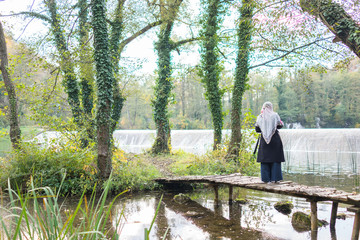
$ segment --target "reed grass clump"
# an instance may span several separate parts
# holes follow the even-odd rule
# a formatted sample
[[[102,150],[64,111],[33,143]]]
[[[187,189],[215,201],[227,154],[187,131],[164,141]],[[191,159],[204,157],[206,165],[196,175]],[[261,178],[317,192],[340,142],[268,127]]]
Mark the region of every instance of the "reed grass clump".
[[[92,193],[88,199],[84,191],[81,196],[75,209],[71,211],[67,210],[65,206],[60,204],[60,196],[61,188],[54,194],[52,188],[46,187],[36,188],[31,180],[30,184],[31,188],[25,193],[21,193],[19,189],[14,190],[9,180],[8,185],[9,203],[1,207],[2,214],[0,216],[1,227],[0,234],[0,239],[84,239],[119,239],[119,235],[116,228],[121,224],[122,212],[118,213],[113,212],[112,207],[115,201],[123,192],[115,196],[110,203],[107,200],[110,187],[110,181],[106,182],[100,197],[96,195],[95,185]],[[64,174],[62,179],[61,186],[64,182],[66,174]]]

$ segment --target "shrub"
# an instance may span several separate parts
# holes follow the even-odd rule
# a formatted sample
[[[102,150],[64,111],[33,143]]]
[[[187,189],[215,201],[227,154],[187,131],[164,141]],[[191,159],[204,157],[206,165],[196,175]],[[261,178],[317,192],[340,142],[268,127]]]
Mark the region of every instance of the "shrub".
[[[228,141],[229,140],[225,139],[223,144],[217,149],[219,150],[209,151],[203,155],[199,156],[192,154],[182,154],[178,159],[171,167],[173,172],[178,175],[198,175],[229,174],[238,172],[247,175],[253,176],[255,175],[259,175],[260,164],[256,162],[256,156],[252,152],[248,150],[252,142],[249,139],[253,138],[253,132],[249,134],[244,136],[243,141],[248,143],[243,145],[238,158],[234,161],[230,161],[227,158],[227,151]]]
[[[133,156],[130,155],[126,156],[123,151],[119,150],[115,150],[113,157],[113,176],[110,185],[111,190],[117,192],[122,191],[126,189],[131,189],[132,191],[147,190],[152,190],[157,186],[155,182],[152,181],[153,178],[160,177],[160,174],[156,167],[150,164],[141,158],[137,155]]]
[[[9,178],[11,181],[12,185],[18,185],[21,189],[25,189],[29,187],[31,176],[33,179],[34,188],[46,186],[56,191],[59,187],[62,180],[63,173],[67,173],[67,177],[64,181],[60,194],[80,195],[84,192],[90,191],[96,182],[96,170],[94,162],[95,156],[93,152],[90,148],[83,149],[73,146],[68,143],[63,145],[58,145],[55,147],[43,148],[33,143],[24,143],[19,151],[12,153],[8,162],[2,161],[0,165],[7,170],[1,172],[1,185],[4,186]]]

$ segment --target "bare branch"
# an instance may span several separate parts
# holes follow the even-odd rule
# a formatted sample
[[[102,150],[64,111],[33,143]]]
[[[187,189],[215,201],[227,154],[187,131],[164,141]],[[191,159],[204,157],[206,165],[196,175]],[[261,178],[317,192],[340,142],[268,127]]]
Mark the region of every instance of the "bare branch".
[[[290,54],[295,52],[300,49],[305,48],[318,42],[323,41],[330,38],[321,38],[323,39],[318,39],[314,41],[303,45],[298,47],[294,48],[293,49],[288,51],[284,50],[282,50],[286,52],[286,53],[280,56],[265,62],[254,66],[250,66],[249,69],[252,69],[258,67],[267,65],[267,64],[278,60],[285,57]]]
[[[52,89],[50,93],[46,96],[43,96],[43,100],[44,99],[46,104],[48,104],[48,102],[50,99],[50,98],[55,90],[56,86],[57,86],[58,78],[60,74],[60,68],[58,67],[56,68],[52,71],[51,72],[52,75],[55,71],[57,71],[54,84]]]
[[[252,16],[254,16],[258,13],[267,8],[272,6],[286,2],[288,2],[288,0],[283,0],[281,1],[275,2],[271,4],[267,5],[262,8],[261,8],[254,12]]]
[[[0,17],[10,17],[15,16],[24,15],[35,18],[43,20],[47,22],[51,22],[51,19],[44,15],[40,13],[34,12],[29,11],[31,12],[24,11],[26,12],[21,12],[12,14],[4,15],[0,15]]]
[[[120,43],[119,52],[121,53],[125,46],[135,39],[137,37],[143,34],[152,28],[163,23],[163,22],[164,21],[160,20],[149,24],[128,38],[124,40]]]
[[[190,42],[197,41],[201,39],[200,37],[196,37],[192,38],[181,40],[177,42],[174,42],[172,48],[175,49],[181,46],[182,45],[183,45]]]

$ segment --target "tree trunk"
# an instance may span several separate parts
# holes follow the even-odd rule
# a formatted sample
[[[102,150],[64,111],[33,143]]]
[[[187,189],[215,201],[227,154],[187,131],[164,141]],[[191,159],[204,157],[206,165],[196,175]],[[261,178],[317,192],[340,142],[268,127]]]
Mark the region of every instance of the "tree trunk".
[[[97,159],[100,176],[104,179],[108,178],[112,170],[111,155],[111,138],[112,140],[111,118],[113,94],[114,79],[110,57],[108,42],[107,24],[105,14],[105,4],[104,0],[92,0],[91,5],[92,14],[93,16],[92,23],[94,34],[94,58],[96,66],[96,73],[97,95],[98,99],[97,106],[96,120],[97,134],[97,139],[98,155]]]
[[[221,143],[222,139],[223,116],[222,111],[222,104],[221,100],[222,96],[219,86],[219,83],[221,68],[219,65],[219,54],[217,50],[218,38],[217,31],[219,27],[221,19],[220,16],[222,4],[220,0],[208,0],[207,12],[205,18],[202,36],[203,37],[202,50],[203,52],[201,57],[203,77],[202,81],[205,85],[206,91],[205,96],[208,100],[212,118],[214,133],[214,140],[213,149],[216,150]]]
[[[79,10],[79,41],[81,49],[80,56],[79,55],[80,61],[79,67],[80,77],[81,101],[84,114],[84,119],[83,123],[85,128],[85,136],[81,136],[82,147],[87,147],[89,143],[89,139],[95,141],[95,126],[93,114],[94,102],[94,70],[92,62],[92,53],[91,49],[89,45],[89,37],[88,14],[88,7],[87,0],[79,0],[78,4],[80,9]]]
[[[171,139],[168,111],[168,106],[170,94],[173,87],[173,83],[171,77],[172,72],[171,59],[171,52],[174,48],[170,39],[171,32],[174,24],[174,20],[179,10],[182,0],[174,0],[169,2],[168,9],[165,13],[165,9],[162,3],[161,5],[161,15],[164,22],[160,30],[158,42],[156,44],[155,48],[158,54],[158,77],[156,81],[155,92],[155,100],[153,101],[154,117],[157,133],[154,143],[152,147],[152,152],[156,154],[170,152],[169,146]]]
[[[66,92],[68,96],[68,102],[71,108],[72,113],[76,123],[81,127],[81,112],[79,96],[79,86],[76,79],[76,74],[75,74],[73,61],[70,58],[70,53],[68,50],[67,43],[65,39],[64,32],[61,26],[60,22],[60,18],[57,12],[56,0],[50,0],[46,2],[51,18],[51,28],[54,38],[57,50],[59,52],[61,60],[61,69],[64,75],[64,84]]]
[[[348,14],[345,11],[339,4],[331,0],[300,0],[300,4],[303,11],[307,12],[312,15],[320,19],[325,26],[335,35],[333,42],[337,42],[340,41],[344,44],[360,58],[360,27],[354,19]]]
[[[156,154],[163,153],[167,153],[170,151],[169,146],[170,128],[169,124],[168,107],[169,98],[172,87],[172,83],[171,76],[172,72],[171,61],[171,51],[170,36],[173,24],[173,22],[167,23],[165,28],[161,29],[159,36],[159,39],[156,45],[156,49],[158,53],[159,58],[158,63],[158,68],[159,74],[158,78],[156,82],[155,93],[156,98],[153,104],[154,108],[154,119],[156,126],[157,131],[157,135],[154,144],[152,148],[152,152]]]
[[[229,158],[235,159],[239,156],[240,144],[242,139],[241,128],[241,119],[242,101],[244,93],[246,89],[246,85],[248,81],[248,74],[249,70],[248,65],[250,49],[252,24],[252,14],[254,6],[253,5],[252,0],[243,0],[242,5],[240,9],[240,19],[238,28],[237,32],[238,40],[238,50],[236,62],[235,83],[234,83],[232,103],[231,120],[231,139],[229,144],[229,148],[227,156]]]
[[[115,12],[115,16],[114,20],[112,24],[110,42],[109,49],[110,47],[110,53],[112,65],[115,76],[118,74],[119,68],[119,63],[121,55],[120,42],[123,30],[123,8],[126,0],[119,0]],[[115,79],[113,90],[113,94],[114,98],[113,104],[112,115],[111,114],[112,123],[111,130],[114,131],[119,121],[121,116],[121,112],[124,104],[125,99],[122,94],[120,90],[120,86],[116,77]]]
[[[20,149],[21,133],[19,123],[18,114],[18,110],[17,99],[14,85],[11,80],[10,75],[8,71],[8,60],[7,49],[3,27],[0,21],[0,68],[3,78],[6,90],[8,94],[9,105],[10,117],[9,115],[10,125],[10,137],[13,149]]]

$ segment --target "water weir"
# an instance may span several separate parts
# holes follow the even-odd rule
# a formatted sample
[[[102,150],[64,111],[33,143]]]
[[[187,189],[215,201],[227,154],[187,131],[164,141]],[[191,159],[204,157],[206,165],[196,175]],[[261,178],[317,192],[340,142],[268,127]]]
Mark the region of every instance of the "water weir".
[[[286,161],[283,168],[287,172],[293,172],[329,174],[359,174],[360,148],[360,129],[281,129],[280,132],[284,147]],[[211,149],[213,142],[213,130],[171,130],[171,145],[174,150],[180,149],[186,152],[190,152],[196,154],[203,154]],[[117,146],[127,152],[140,153],[146,150],[150,149],[156,135],[156,130],[118,130],[114,132],[114,136]],[[231,136],[229,130],[224,130],[223,133],[224,138]]]
[[[288,173],[315,173],[327,175],[334,174],[356,175],[360,174],[360,129],[280,129],[280,135],[283,142],[286,162],[283,165],[283,170]],[[173,150],[181,150],[192,153],[201,155],[211,150],[213,142],[213,130],[171,130],[171,145]],[[154,141],[156,134],[156,130],[117,130],[113,133],[116,146],[129,153],[141,153],[150,149]],[[60,139],[59,133],[49,131],[38,135],[35,139],[39,144],[48,143],[54,144],[53,139]],[[230,130],[224,130],[223,133],[224,138],[230,138]]]

